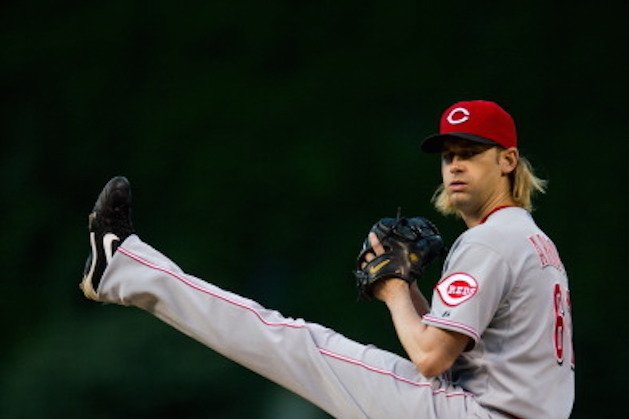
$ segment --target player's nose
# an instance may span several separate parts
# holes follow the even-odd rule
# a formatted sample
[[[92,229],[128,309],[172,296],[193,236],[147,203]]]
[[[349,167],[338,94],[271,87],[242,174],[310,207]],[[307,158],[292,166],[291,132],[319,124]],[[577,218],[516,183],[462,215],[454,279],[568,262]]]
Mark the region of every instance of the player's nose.
[[[464,168],[464,162],[460,157],[456,156],[449,162],[449,169],[450,173],[455,173],[460,172],[465,169]]]

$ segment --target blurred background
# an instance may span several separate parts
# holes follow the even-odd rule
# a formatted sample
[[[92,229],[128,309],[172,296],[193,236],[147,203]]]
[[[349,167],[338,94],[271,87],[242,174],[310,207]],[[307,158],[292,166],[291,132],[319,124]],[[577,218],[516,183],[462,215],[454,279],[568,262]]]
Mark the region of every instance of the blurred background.
[[[384,304],[357,302],[351,271],[361,242],[374,220],[401,212],[433,218],[450,244],[464,229],[462,221],[437,215],[429,200],[440,180],[438,159],[418,153],[418,141],[435,131],[441,111],[455,101],[480,98],[498,101],[517,119],[522,152],[549,182],[549,193],[536,201],[536,220],[556,242],[571,279],[577,358],[577,397],[573,417],[614,416],[626,386],[624,304],[624,256],[627,135],[625,102],[627,95],[626,34],[620,2],[505,2],[480,5],[474,2],[265,1],[255,5],[237,1],[181,2],[116,0],[107,2],[22,1],[3,4],[0,16],[1,58],[0,248],[1,280],[0,418],[136,417],[229,418],[327,418],[321,410],[199,344],[140,310],[85,301],[77,287],[88,251],[87,216],[100,189],[112,175],[125,174],[133,183],[136,227],[141,237],[174,259],[184,270],[292,316],[323,324],[355,340],[403,354]],[[429,293],[439,273],[436,267],[420,286]]]

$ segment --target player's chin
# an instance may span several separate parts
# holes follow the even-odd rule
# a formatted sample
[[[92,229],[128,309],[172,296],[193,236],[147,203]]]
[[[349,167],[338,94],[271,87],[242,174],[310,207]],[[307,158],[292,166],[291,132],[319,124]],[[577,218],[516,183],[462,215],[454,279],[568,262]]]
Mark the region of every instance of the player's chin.
[[[461,192],[450,193],[448,197],[452,207],[459,211],[464,211],[468,209],[474,205],[468,193]]]
[[[448,190],[447,195],[448,193],[448,198],[450,201],[455,207],[459,205],[465,205],[470,199],[469,194],[468,194],[464,191],[458,190],[454,191],[452,190]]]

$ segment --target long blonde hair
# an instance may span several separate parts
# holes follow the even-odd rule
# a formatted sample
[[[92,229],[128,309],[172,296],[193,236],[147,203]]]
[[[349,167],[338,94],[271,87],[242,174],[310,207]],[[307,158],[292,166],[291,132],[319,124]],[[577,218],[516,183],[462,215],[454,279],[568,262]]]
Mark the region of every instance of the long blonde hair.
[[[520,156],[515,170],[509,174],[511,186],[511,196],[517,206],[521,207],[529,211],[533,211],[532,198],[537,193],[546,193],[547,181],[536,176],[530,162],[525,157]],[[444,215],[459,215],[458,212],[451,202],[443,184],[443,182],[434,193],[431,201],[437,210]]]

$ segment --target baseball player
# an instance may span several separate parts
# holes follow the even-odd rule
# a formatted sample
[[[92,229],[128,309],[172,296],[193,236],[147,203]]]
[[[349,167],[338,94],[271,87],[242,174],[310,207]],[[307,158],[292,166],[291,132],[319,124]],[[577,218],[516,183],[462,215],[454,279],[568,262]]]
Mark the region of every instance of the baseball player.
[[[358,257],[356,275],[360,294],[382,300],[388,307],[400,339],[410,359],[367,345],[362,345],[320,325],[286,317],[255,302],[183,272],[174,262],[139,238],[132,225],[130,184],[125,177],[114,177],[104,187],[89,217],[90,252],[81,284],[85,296],[93,300],[138,307],[145,310],[216,351],[292,391],[338,418],[508,418],[568,418],[574,400],[574,381],[569,290],[566,273],[553,243],[535,224],[530,214],[531,194],[544,186],[518,152],[515,125],[508,113],[491,101],[458,102],[443,113],[439,134],[427,138],[420,147],[426,152],[440,153],[443,182],[434,201],[440,212],[459,215],[468,227],[450,249],[429,306],[416,284],[427,264],[437,259],[444,249],[436,227],[422,217],[379,220],[371,230]]]

